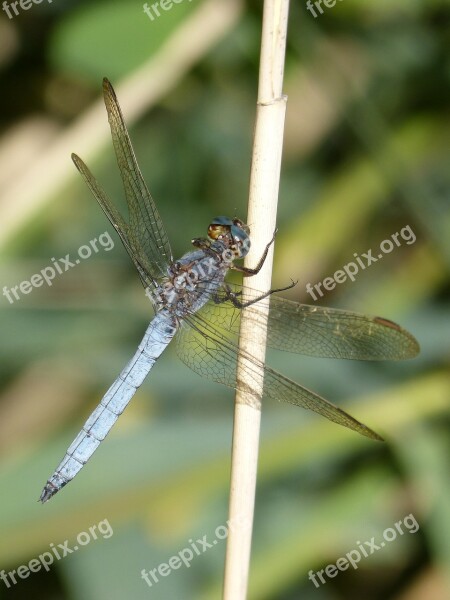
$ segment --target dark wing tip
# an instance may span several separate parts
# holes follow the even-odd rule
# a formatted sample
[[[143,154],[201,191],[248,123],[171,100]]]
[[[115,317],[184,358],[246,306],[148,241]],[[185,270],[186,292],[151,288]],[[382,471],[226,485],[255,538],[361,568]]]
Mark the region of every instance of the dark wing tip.
[[[104,93],[110,93],[111,91],[114,93],[113,87],[110,81],[107,77],[104,77],[102,83],[102,85]]]
[[[366,437],[376,441],[384,442],[386,440],[382,437],[372,429],[363,423],[362,423],[343,410],[337,407],[338,412],[345,416],[345,423],[341,421],[334,421],[341,425],[343,425],[357,432]]]
[[[71,158],[76,167],[80,173],[83,173],[83,171],[85,167],[85,165],[81,158],[77,155],[78,154],[73,153],[71,154]]]
[[[117,98],[113,87],[110,81],[106,78],[107,77],[103,78],[103,94],[106,105],[112,99],[116,101],[117,101]]]
[[[402,328],[396,323],[388,319],[381,317],[375,317],[375,321],[378,323],[397,330],[398,331],[402,331]]]
[[[368,432],[366,433],[367,437],[376,441],[385,442],[385,439],[371,429],[367,427]]]
[[[405,343],[405,346],[402,351],[397,358],[400,359],[410,359],[415,357],[419,354],[420,350],[420,346],[418,342],[414,336],[396,323],[388,319],[381,317],[375,317],[374,321],[380,325],[390,328],[398,332],[402,337]]]

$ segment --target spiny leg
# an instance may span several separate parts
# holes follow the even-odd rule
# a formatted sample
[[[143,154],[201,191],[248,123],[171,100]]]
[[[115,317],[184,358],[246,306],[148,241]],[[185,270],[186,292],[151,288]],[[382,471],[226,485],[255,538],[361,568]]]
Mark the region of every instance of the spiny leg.
[[[270,247],[273,243],[275,239],[278,229],[275,229],[274,233],[272,238],[266,246],[264,251],[256,267],[255,268],[251,268],[238,266],[233,264],[230,268],[243,273],[243,276],[252,276],[257,274],[261,269],[265,261]]]
[[[228,300],[237,308],[241,309],[249,306],[269,296],[274,293],[279,292],[285,291],[294,287],[298,282],[292,281],[290,285],[282,288],[272,289],[265,293],[251,300],[245,302],[241,302],[237,297],[242,295],[242,292],[233,292],[230,287],[226,284],[224,284],[224,295],[222,296],[215,294],[213,298],[214,302],[219,303]]]

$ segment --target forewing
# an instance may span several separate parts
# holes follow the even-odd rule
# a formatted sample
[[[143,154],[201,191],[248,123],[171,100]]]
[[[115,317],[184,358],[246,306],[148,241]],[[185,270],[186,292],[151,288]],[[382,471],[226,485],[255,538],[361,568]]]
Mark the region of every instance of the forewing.
[[[267,345],[275,349],[317,357],[369,360],[395,360],[411,358],[419,353],[419,345],[412,335],[395,323],[386,319],[364,315],[348,311],[297,303],[271,294],[269,315]],[[209,303],[205,308],[207,318],[223,331],[239,332],[241,310],[224,298],[222,303]],[[261,323],[256,303],[244,309],[253,323],[252,329],[256,340]],[[237,297],[241,299],[242,286],[228,284]],[[246,301],[259,297],[263,293],[251,289]]]
[[[103,82],[104,99],[107,110],[117,162],[121,173],[129,212],[129,225],[130,229],[144,251],[150,267],[150,273],[155,281],[167,275],[167,266],[173,259],[169,241],[154,201],[147,187],[140,171],[116,95],[109,81],[105,78]]]
[[[118,234],[123,244],[134,263],[138,271],[143,284],[146,288],[152,285],[152,281],[149,277],[149,267],[146,261],[141,248],[139,246],[139,241],[135,239],[127,224],[85,164],[76,154],[72,154],[72,160],[96,199],[112,225]]]
[[[257,386],[259,370],[264,368],[264,388],[263,397],[285,402],[311,410],[334,422],[344,426],[372,439],[383,440],[380,436],[341,409],[314,393],[266,366],[250,355],[246,353],[245,358],[246,385],[236,382],[237,357],[239,350],[231,336],[223,334],[217,330],[202,316],[203,308],[199,313],[187,317],[177,336],[177,352],[181,360],[189,367],[203,377],[210,379],[236,389],[242,389],[251,394],[252,381]]]

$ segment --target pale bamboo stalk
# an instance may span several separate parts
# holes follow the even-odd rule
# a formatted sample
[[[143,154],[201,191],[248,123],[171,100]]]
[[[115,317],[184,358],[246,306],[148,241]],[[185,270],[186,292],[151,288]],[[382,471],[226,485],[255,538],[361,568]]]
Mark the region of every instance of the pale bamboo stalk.
[[[255,266],[266,245],[271,239],[276,226],[276,215],[280,173],[286,100],[282,93],[289,0],[265,0],[264,5],[258,99],[251,171],[249,204],[247,222],[250,226],[252,246],[245,263],[249,267]],[[223,599],[228,600],[244,600],[247,594],[258,458],[261,404],[254,396],[239,390],[236,394],[234,421],[229,510],[229,529],[226,554]],[[260,306],[263,327],[258,328],[261,337],[256,341],[254,327],[245,317],[245,309],[241,319],[240,348],[264,362],[265,354],[268,301],[254,306]],[[250,278],[249,284],[252,288],[264,291],[270,289],[273,254],[273,245],[259,274]],[[250,382],[245,372],[245,359],[240,358],[237,374],[238,380],[251,387],[261,399],[263,384],[262,371],[256,386],[254,376]]]

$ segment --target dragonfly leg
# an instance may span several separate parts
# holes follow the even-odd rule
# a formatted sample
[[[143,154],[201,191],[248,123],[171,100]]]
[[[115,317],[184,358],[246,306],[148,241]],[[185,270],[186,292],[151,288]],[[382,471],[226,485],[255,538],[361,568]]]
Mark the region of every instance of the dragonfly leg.
[[[249,306],[269,296],[274,293],[284,291],[292,288],[298,283],[293,281],[292,281],[290,285],[282,288],[272,289],[256,298],[252,299],[248,301],[243,302],[237,298],[242,295],[242,292],[233,292],[229,286],[225,283],[223,287],[224,289],[224,295],[220,297],[217,293],[212,300],[217,303],[221,303],[224,301],[228,300],[237,308],[241,309]]]
[[[239,266],[233,264],[230,268],[238,271],[243,273],[243,276],[252,276],[258,273],[261,269],[264,263],[268,253],[270,247],[273,243],[275,239],[278,229],[275,229],[272,238],[266,246],[264,251],[256,267],[255,268],[251,268]]]

